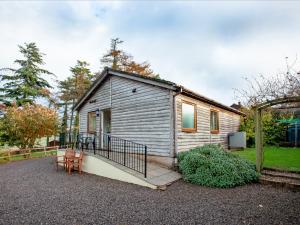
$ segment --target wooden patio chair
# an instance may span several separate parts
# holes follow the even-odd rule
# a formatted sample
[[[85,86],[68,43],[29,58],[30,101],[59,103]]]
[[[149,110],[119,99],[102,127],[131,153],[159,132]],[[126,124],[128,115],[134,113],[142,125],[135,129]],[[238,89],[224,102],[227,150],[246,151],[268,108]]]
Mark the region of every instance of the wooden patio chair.
[[[58,166],[62,164],[65,170],[66,168],[66,171],[68,167],[67,162],[71,159],[75,157],[75,151],[71,149],[69,149],[65,151],[65,155],[57,156],[56,157],[56,167],[58,171]]]
[[[74,160],[68,162],[68,173],[70,174],[72,169],[74,170],[78,170],[81,175],[82,171],[82,165],[83,155],[84,155],[83,151],[80,151],[80,153],[79,157],[74,157]]]

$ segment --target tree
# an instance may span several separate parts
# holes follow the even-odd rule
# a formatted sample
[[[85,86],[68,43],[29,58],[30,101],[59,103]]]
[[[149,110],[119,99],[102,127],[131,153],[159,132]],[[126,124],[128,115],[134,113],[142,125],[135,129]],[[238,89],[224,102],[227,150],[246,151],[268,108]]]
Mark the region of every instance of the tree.
[[[287,67],[286,71],[278,74],[274,76],[268,77],[261,75],[257,78],[245,78],[248,85],[243,89],[236,89],[235,92],[236,98],[243,102],[244,105],[250,106],[254,106],[260,103],[276,99],[278,98],[296,96],[300,96],[300,69],[295,69],[296,63],[297,58],[292,64],[286,63]]]
[[[137,63],[130,54],[129,54],[122,50],[118,49],[118,46],[124,42],[118,38],[114,38],[116,39],[111,39],[111,47],[106,54],[102,57],[101,62],[103,66],[111,67],[113,69],[119,70],[132,73],[136,73],[145,76],[155,77],[159,77],[157,73],[156,75],[150,67],[152,66],[147,62]]]
[[[101,63],[105,64],[113,69],[119,69],[119,68],[121,65],[122,56],[126,54],[120,50],[117,50],[117,45],[118,45],[124,42],[118,38],[114,38],[116,39],[111,39],[111,47],[107,54],[105,54],[101,60]]]
[[[51,88],[51,87],[47,80],[42,75],[54,75],[47,70],[40,68],[40,66],[44,64],[43,57],[44,54],[40,52],[39,48],[37,47],[35,43],[25,43],[24,46],[19,46],[20,51],[23,55],[25,59],[18,59],[14,62],[20,66],[16,69],[10,68],[2,68],[0,71],[9,72],[5,74],[0,74],[1,80],[4,84],[0,89],[0,101],[10,106],[14,100],[18,106],[22,105],[26,103],[34,104],[36,97],[45,97],[44,90],[46,88]]]
[[[263,128],[264,138],[264,144],[269,145],[277,145],[280,141],[284,141],[283,139],[285,136],[286,129],[286,125],[282,123],[279,122],[279,120],[291,118],[293,114],[289,113],[281,114],[279,113],[275,110],[271,108],[267,109],[266,109],[262,117]],[[246,114],[246,117],[242,118],[240,128],[241,131],[245,131],[246,132],[247,146],[252,148],[255,144],[255,111],[250,108],[243,107],[241,110]]]
[[[128,63],[125,68],[124,71],[132,73],[136,73],[144,76],[157,77],[158,79],[159,75],[158,74],[154,74],[152,69],[150,68],[150,64],[146,62],[140,63],[141,64],[134,62],[136,61],[132,61]]]
[[[2,121],[0,129],[1,133],[5,135],[6,141],[11,145],[15,145],[22,149],[29,148],[33,147],[37,139],[42,137],[51,136],[56,134],[58,130],[58,116],[55,110],[36,104],[31,104],[27,103],[20,107],[16,105],[11,106],[6,108],[6,113]]]
[[[68,105],[72,105],[72,108],[70,117],[69,130],[77,132],[78,124],[78,116],[76,113],[75,120],[74,124],[74,113],[73,109],[75,102],[79,100],[85,93],[88,90],[95,78],[95,75],[91,73],[90,69],[88,68],[89,64],[87,62],[78,60],[75,66],[70,68],[72,75],[63,81],[59,81],[59,97],[64,103],[64,109],[62,121],[61,126],[61,130],[62,134],[67,134],[68,117],[69,119],[68,112]],[[72,128],[74,125],[75,129]]]
[[[76,65],[75,67],[71,67],[70,71],[72,72],[73,85],[74,89],[74,96],[72,100],[72,107],[70,125],[70,131],[72,131],[73,119],[74,115],[74,111],[73,109],[76,101],[78,101],[85,93],[89,88],[90,87],[95,76],[93,75],[88,67],[89,65],[87,62],[78,60]],[[74,134],[72,135],[76,135],[79,125],[79,116],[77,112],[75,118],[74,131],[73,129]]]
[[[69,70],[72,72],[71,84],[73,81],[74,95],[73,99],[78,100],[80,97],[84,95],[84,94],[88,89],[91,85],[94,80],[95,76],[95,75],[91,73],[90,69],[88,68],[89,64],[87,62],[78,60],[76,65]]]

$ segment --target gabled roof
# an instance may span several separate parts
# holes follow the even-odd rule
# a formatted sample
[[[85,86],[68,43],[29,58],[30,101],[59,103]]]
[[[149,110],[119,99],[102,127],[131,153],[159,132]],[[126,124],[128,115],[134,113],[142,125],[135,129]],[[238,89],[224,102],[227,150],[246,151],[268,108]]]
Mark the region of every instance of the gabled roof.
[[[91,96],[96,92],[98,87],[103,83],[108,76],[113,75],[149,84],[163,88],[169,89],[182,94],[190,97],[210,104],[224,109],[235,113],[241,115],[245,114],[235,109],[225,105],[192,91],[184,87],[173,82],[157,78],[143,76],[138,74],[125,72],[124,71],[114,70],[106,67],[93,83],[91,87],[78,101],[73,108],[76,110],[80,109],[80,108],[86,101]]]

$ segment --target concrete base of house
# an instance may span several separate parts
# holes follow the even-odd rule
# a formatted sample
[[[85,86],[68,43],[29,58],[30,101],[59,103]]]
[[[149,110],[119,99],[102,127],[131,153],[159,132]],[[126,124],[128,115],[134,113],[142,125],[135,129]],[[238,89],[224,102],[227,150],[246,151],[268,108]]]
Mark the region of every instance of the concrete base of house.
[[[153,163],[155,163],[161,166],[162,167],[170,169],[174,169],[174,167],[177,161],[176,162],[176,158],[163,156],[148,155],[147,157],[148,161],[148,162]]]
[[[82,170],[87,173],[93,174],[121,181],[136,184],[142,186],[148,187],[154,189],[159,189],[164,190],[169,185],[177,180],[181,179],[181,175],[174,171],[163,167],[158,164],[149,162],[147,164],[147,177],[145,178],[143,174],[139,173],[121,165],[101,156],[96,155],[88,153],[85,153],[83,159]],[[59,150],[57,154],[60,155],[64,155],[64,150]]]

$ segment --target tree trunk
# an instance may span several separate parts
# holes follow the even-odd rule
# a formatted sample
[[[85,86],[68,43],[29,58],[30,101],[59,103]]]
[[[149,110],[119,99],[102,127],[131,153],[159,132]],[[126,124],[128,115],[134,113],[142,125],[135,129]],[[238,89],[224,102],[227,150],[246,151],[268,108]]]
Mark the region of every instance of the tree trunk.
[[[263,144],[262,119],[262,109],[256,109],[255,114],[255,121],[256,125],[255,126],[255,137],[256,155],[256,168],[258,172],[261,172],[263,163]]]
[[[73,133],[73,143],[72,141],[73,145],[75,141],[78,133],[79,133],[79,116],[78,112],[76,112],[75,121]]]
[[[70,121],[69,132],[69,141],[68,139],[69,143],[73,140],[71,140],[72,128],[73,123],[74,109],[73,110],[75,102],[75,101],[73,98],[72,103],[72,108]]]
[[[61,129],[60,145],[65,145],[66,139],[67,129],[68,113],[68,102],[66,101],[64,105],[64,111],[62,120]]]

